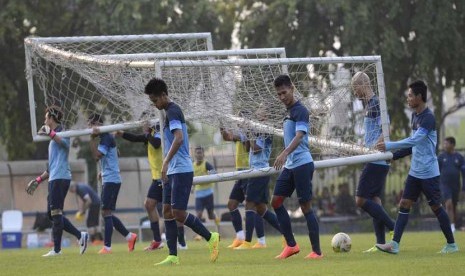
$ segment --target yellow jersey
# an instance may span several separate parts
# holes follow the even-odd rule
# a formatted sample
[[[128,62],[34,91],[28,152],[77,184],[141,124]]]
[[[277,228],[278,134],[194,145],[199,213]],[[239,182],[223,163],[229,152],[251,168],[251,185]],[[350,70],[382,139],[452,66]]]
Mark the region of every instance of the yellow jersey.
[[[200,164],[196,164],[198,163],[194,161],[193,164],[194,176],[200,176],[207,175],[209,170],[206,166],[210,167],[210,170],[214,169],[213,168],[209,163],[204,160]],[[211,183],[207,183],[199,184],[195,185],[195,191],[210,189],[211,189],[214,187],[214,183],[213,182]]]
[[[161,179],[161,172],[163,160],[162,147],[157,148],[153,147],[150,143],[147,143],[148,158],[150,166],[151,173],[152,175],[152,179],[157,179],[155,180]],[[152,129],[151,135],[155,135],[156,138],[160,138],[160,135],[153,130]]]
[[[244,169],[248,169],[249,167],[249,154],[244,144],[240,141],[236,141],[236,151],[235,162],[236,168],[237,170]]]

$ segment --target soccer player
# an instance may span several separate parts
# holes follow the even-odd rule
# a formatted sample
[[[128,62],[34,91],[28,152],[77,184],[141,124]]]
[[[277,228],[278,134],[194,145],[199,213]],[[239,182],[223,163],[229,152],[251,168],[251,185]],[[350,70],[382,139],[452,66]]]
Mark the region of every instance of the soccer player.
[[[231,215],[231,220],[236,233],[236,236],[232,243],[227,247],[233,249],[240,246],[245,240],[245,235],[242,224],[242,217],[238,207],[245,199],[246,191],[249,179],[241,179],[236,181],[231,191],[227,205]],[[249,157],[250,143],[244,134],[240,132],[229,131],[220,126],[220,130],[223,140],[234,142],[236,148],[235,163],[235,167],[237,171],[245,170],[249,168]],[[265,240],[263,219],[258,214],[255,218],[255,224],[254,226],[258,239]]]
[[[104,219],[105,230],[104,241],[104,245],[98,253],[101,254],[108,254],[112,253],[111,248],[111,240],[113,231],[113,227],[121,234],[124,236],[128,243],[128,249],[131,253],[134,249],[137,238],[137,234],[129,232],[120,220],[116,216],[112,214],[116,207],[116,203],[121,185],[121,179],[118,158],[118,153],[115,140],[113,135],[109,133],[100,133],[99,128],[97,128],[103,124],[103,118],[97,114],[93,114],[88,119],[89,126],[93,128],[91,136],[90,147],[94,158],[100,162],[101,169],[102,185],[101,199],[102,205],[102,215]],[[97,140],[98,136],[101,139],[97,145]]]
[[[244,243],[234,249],[266,248],[265,238],[260,238],[256,244],[252,245],[251,242],[255,221],[255,217],[258,215],[268,222],[273,227],[281,233],[281,230],[276,215],[268,210],[267,206],[269,195],[268,184],[271,176],[264,176],[249,179],[246,191],[246,219],[245,223],[246,229],[246,235]],[[262,133],[250,134],[256,138],[250,140],[249,162],[252,169],[261,169],[269,167],[269,159],[271,154],[272,136]],[[257,111],[257,116],[259,121],[262,121],[266,113],[265,107],[261,106]]]
[[[80,254],[84,254],[86,250],[89,236],[87,232],[79,232],[73,225],[63,214],[64,201],[70,185],[71,177],[71,173],[68,160],[70,145],[70,138],[63,138],[55,134],[64,130],[61,124],[63,114],[59,107],[55,106],[49,106],[45,112],[45,120],[43,125],[38,132],[39,135],[49,136],[51,140],[49,143],[49,154],[48,158],[49,162],[48,169],[39,176],[28,183],[26,190],[28,194],[32,195],[41,182],[48,179],[47,213],[52,223],[52,232],[54,244],[54,249],[43,255],[43,257],[52,257],[61,255],[61,244],[63,229],[75,236],[78,240],[80,248]]]
[[[376,146],[377,150],[383,151],[400,150],[394,153],[394,160],[408,155],[412,154],[411,167],[405,183],[404,191],[400,202],[398,215],[394,229],[394,237],[389,243],[383,244],[376,244],[377,248],[384,252],[395,254],[399,253],[399,244],[404,230],[407,224],[410,210],[413,204],[418,198],[421,192],[425,195],[430,206],[437,218],[447,243],[439,253],[453,253],[458,251],[458,247],[455,243],[454,237],[451,229],[449,217],[441,204],[439,181],[439,167],[436,155],[437,134],[436,129],[436,123],[433,112],[426,106],[427,96],[427,86],[423,81],[419,80],[410,84],[407,96],[407,103],[409,107],[413,109],[411,124],[412,128],[411,136],[403,140],[392,142],[388,142],[380,141]]]
[[[163,248],[164,246],[160,235],[159,218],[159,214],[157,208],[157,204],[162,202],[163,187],[161,179],[161,171],[163,155],[162,154],[160,132],[160,127],[158,123],[154,126],[150,127],[144,126],[144,134],[135,134],[124,131],[118,131],[116,135],[128,141],[145,143],[147,145],[148,161],[149,161],[152,178],[152,182],[149,188],[144,204],[147,213],[150,221],[150,225],[153,235],[153,239],[149,246],[144,249],[146,251],[150,251]]]
[[[356,205],[370,215],[373,219],[373,223],[377,244],[385,244],[385,227],[392,232],[395,223],[386,212],[382,205],[380,196],[385,186],[386,178],[389,171],[389,164],[385,161],[377,161],[365,164],[364,168],[360,177],[356,193]],[[364,147],[373,148],[379,139],[382,139],[382,132],[379,99],[372,91],[368,75],[363,72],[357,72],[352,79],[351,85],[355,96],[362,101],[365,109],[364,126],[365,131],[364,142]],[[377,251],[376,245],[371,248],[363,252],[368,253]]]
[[[315,214],[312,209],[312,180],[314,168],[313,159],[311,155],[308,141],[309,123],[309,113],[305,106],[299,101],[294,98],[294,87],[288,75],[280,75],[274,81],[274,86],[277,92],[277,96],[287,109],[288,113],[283,123],[284,139],[285,148],[277,157],[273,165],[276,170],[280,170],[285,166],[277,179],[271,204],[274,209],[284,236],[286,241],[286,245],[281,253],[274,258],[280,259],[284,259],[300,252],[300,249],[294,238],[289,215],[283,204],[285,198],[291,196],[295,189],[300,206],[307,223],[312,250],[305,258],[308,259],[319,259],[323,257],[320,247],[319,234],[319,225]]]
[[[202,184],[195,185],[195,207],[197,214],[197,216],[202,222],[203,218],[203,212],[206,208],[209,220],[213,220],[218,226],[219,222],[214,211],[214,192],[213,188],[215,183],[204,183]],[[194,176],[200,176],[205,175],[212,174],[216,173],[215,168],[208,162],[204,160],[204,148],[200,146],[196,146],[194,150],[194,160],[193,164]]]
[[[455,232],[456,212],[460,191],[460,174],[462,174],[462,190],[465,191],[465,161],[462,155],[455,150],[456,141],[454,137],[446,137],[443,143],[443,147],[444,151],[438,156],[438,160],[440,173],[440,186],[442,197],[445,203],[446,210],[451,221],[451,226],[452,232]]]
[[[220,238],[219,233],[208,231],[198,218],[190,213],[186,212],[188,202],[193,182],[193,168],[191,159],[189,153],[189,147],[187,127],[183,112],[179,106],[170,100],[166,83],[162,80],[157,78],[153,78],[147,84],[144,91],[148,96],[157,109],[166,111],[166,118],[163,128],[164,158],[161,172],[164,183],[163,192],[163,212],[165,220],[165,224],[167,243],[169,250],[169,256],[157,265],[179,264],[179,258],[177,255],[177,230],[176,221],[180,222],[189,227],[196,233],[203,237],[208,243],[210,251],[210,261],[215,262],[218,257],[219,242]]]
[[[101,244],[103,238],[100,232],[98,232],[99,219],[100,215],[100,199],[98,195],[89,185],[82,183],[72,183],[69,188],[69,192],[75,193],[79,200],[79,209],[76,214],[75,217],[78,221],[82,220],[88,209],[86,224],[90,237],[90,241],[94,244]]]

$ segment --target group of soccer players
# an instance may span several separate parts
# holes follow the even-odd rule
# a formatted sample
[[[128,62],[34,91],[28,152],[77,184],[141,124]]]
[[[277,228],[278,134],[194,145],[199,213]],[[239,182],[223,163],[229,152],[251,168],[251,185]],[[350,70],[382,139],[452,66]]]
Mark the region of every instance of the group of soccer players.
[[[384,151],[400,150],[394,152],[394,160],[413,154],[411,167],[405,186],[396,221],[391,219],[382,206],[380,197],[389,169],[389,163],[385,161],[372,162],[365,165],[356,192],[356,204],[373,218],[373,224],[376,237],[376,245],[365,252],[380,251],[397,254],[401,237],[408,220],[408,215],[411,207],[421,193],[425,195],[432,210],[436,215],[447,242],[440,253],[451,253],[459,251],[454,239],[449,217],[440,202],[439,177],[439,167],[435,152],[437,140],[434,115],[426,105],[427,88],[424,82],[416,81],[409,85],[407,103],[414,111],[412,115],[412,136],[397,142],[383,141],[379,100],[371,89],[369,76],[362,72],[357,72],[352,79],[353,94],[364,103],[365,112],[364,125],[365,131],[364,146]],[[285,243],[283,250],[276,258],[284,259],[301,252],[294,236],[289,215],[282,203],[296,191],[300,206],[307,223],[311,250],[306,259],[324,258],[320,247],[318,219],[312,208],[312,181],[314,166],[309,144],[309,111],[294,95],[294,87],[289,76],[280,74],[274,81],[277,96],[287,110],[283,123],[284,137],[284,148],[275,159],[273,166],[276,170],[282,170],[276,182],[271,203],[274,213],[267,209],[269,176],[237,181],[232,190],[228,204],[236,234],[234,241],[229,247],[236,249],[261,248],[266,246],[263,230],[263,218],[284,236]],[[162,79],[154,78],[145,87],[145,93],[156,108],[165,112],[162,142],[157,128],[147,129],[144,135],[137,136],[124,132],[115,134],[131,141],[147,143],[153,181],[145,202],[153,233],[153,240],[146,250],[163,248],[159,228],[159,216],[156,208],[157,202],[163,202],[163,214],[169,255],[156,265],[179,264],[177,253],[179,239],[183,239],[183,224],[208,241],[210,259],[213,263],[218,259],[220,235],[216,232],[210,232],[202,223],[198,217],[186,211],[193,182],[194,170],[189,151],[189,140],[185,118],[180,106],[170,99],[167,85]],[[79,242],[81,255],[87,248],[88,233],[78,231],[62,214],[64,200],[70,184],[71,176],[68,161],[69,139],[55,135],[62,130],[61,122],[63,115],[58,107],[53,106],[46,109],[44,126],[39,130],[39,134],[50,136],[48,170],[28,184],[26,191],[31,195],[41,182],[49,178],[48,212],[53,224],[54,249],[43,256],[61,255],[61,238],[63,230],[75,235]],[[134,250],[137,235],[128,231],[120,220],[113,213],[121,184],[115,138],[112,134],[98,132],[103,120],[99,115],[92,115],[88,122],[93,128],[91,143],[92,154],[100,162],[103,187],[101,201],[105,225],[104,246],[98,253],[103,254],[111,253],[111,239],[113,227],[125,237],[130,251]],[[268,168],[272,141],[271,136],[261,133],[236,133],[220,128],[224,140],[236,142],[236,170]],[[245,234],[242,228],[242,219],[237,205],[246,200]],[[258,118],[266,116],[266,107],[262,106],[256,111]],[[254,227],[259,239],[255,246],[251,244]],[[386,244],[385,229],[391,230],[392,240]],[[163,141],[164,151],[162,155],[160,146]]]

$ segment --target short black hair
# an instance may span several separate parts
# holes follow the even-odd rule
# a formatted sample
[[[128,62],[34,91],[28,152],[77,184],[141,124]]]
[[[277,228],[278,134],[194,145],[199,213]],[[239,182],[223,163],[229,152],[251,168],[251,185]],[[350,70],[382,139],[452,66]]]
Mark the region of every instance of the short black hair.
[[[290,77],[287,75],[279,75],[279,76],[275,78],[274,82],[274,86],[275,88],[279,87],[284,86],[292,87],[292,83]]]
[[[447,137],[446,136],[445,141],[447,141],[454,146],[456,145],[456,139],[454,137],[450,136],[451,137]]]
[[[92,114],[88,117],[88,123],[93,124],[97,122],[101,124],[103,124],[104,119],[102,115],[94,113]]]
[[[159,96],[161,96],[164,92],[167,96],[168,95],[168,91],[167,86],[164,80],[157,78],[152,78],[145,87],[144,93],[148,95]]]
[[[204,148],[202,146],[198,145],[199,146],[196,146],[194,150],[196,151],[197,150],[202,150],[200,151],[204,152]]]
[[[48,117],[52,117],[56,123],[60,124],[63,118],[63,113],[61,110],[61,108],[55,105],[51,105],[46,108],[45,112],[48,113]]]
[[[408,87],[411,89],[415,96],[417,96],[420,94],[423,101],[424,102],[428,101],[427,100],[427,86],[424,81],[420,80],[418,80],[411,83],[410,83]]]

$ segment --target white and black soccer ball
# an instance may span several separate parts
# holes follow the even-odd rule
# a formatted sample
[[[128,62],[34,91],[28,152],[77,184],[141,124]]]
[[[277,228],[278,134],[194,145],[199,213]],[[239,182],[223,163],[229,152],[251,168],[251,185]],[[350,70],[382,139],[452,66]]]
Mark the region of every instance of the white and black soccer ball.
[[[335,234],[332,239],[331,244],[332,247],[334,252],[338,253],[341,252],[349,252],[351,249],[351,239],[348,234],[341,232],[336,234]]]

